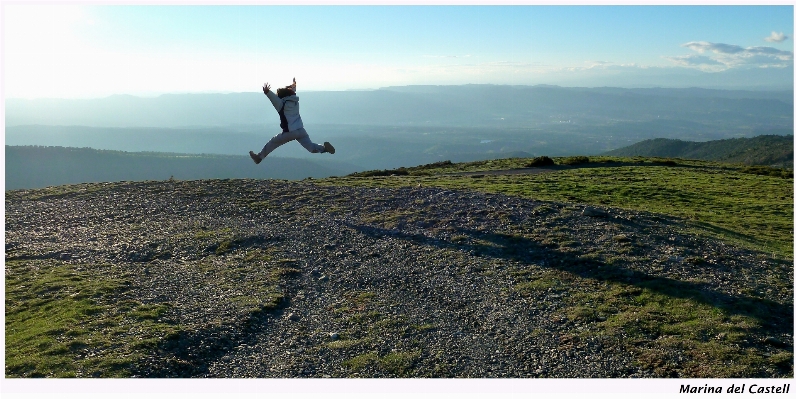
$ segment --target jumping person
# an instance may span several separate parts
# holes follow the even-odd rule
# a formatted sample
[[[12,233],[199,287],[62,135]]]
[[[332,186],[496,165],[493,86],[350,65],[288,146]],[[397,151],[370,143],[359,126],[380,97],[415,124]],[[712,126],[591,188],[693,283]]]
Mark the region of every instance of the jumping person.
[[[296,94],[296,81],[294,77],[292,85],[277,89],[276,95],[270,89],[270,85],[266,82],[263,87],[263,91],[278,112],[280,117],[280,126],[282,129],[282,133],[278,134],[269,140],[260,153],[256,154],[252,151],[248,152],[250,156],[257,165],[270,153],[278,147],[290,141],[295,140],[311,153],[326,153],[335,154],[335,149],[328,141],[321,145],[312,142],[303,126],[299,111],[299,98]]]

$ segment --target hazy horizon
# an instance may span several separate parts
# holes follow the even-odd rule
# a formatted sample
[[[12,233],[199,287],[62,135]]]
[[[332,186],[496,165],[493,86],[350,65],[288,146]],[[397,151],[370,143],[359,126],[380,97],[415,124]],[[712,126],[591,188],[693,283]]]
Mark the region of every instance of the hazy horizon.
[[[577,89],[543,86],[519,86],[496,88],[486,85],[404,86],[376,91],[302,92],[302,118],[312,138],[318,142],[331,141],[338,150],[332,158],[311,154],[294,142],[278,148],[278,156],[347,162],[361,170],[420,165],[444,160],[465,161],[506,157],[592,155],[629,145],[646,139],[663,138],[702,141],[773,134],[782,135],[793,134],[793,93],[686,89]],[[43,145],[129,151],[153,151],[183,153],[247,154],[262,147],[268,139],[280,131],[279,118],[262,91],[236,94],[198,94],[166,95],[154,98],[120,97],[86,100],[6,100],[6,145]]]
[[[442,87],[471,86],[524,87],[554,87],[566,89],[689,89],[698,89],[724,91],[768,92],[781,92],[794,91],[794,85],[773,86],[755,85],[723,86],[719,84],[685,84],[667,86],[651,84],[647,85],[637,84],[631,84],[623,86],[607,84],[597,85],[571,85],[549,84],[544,83],[523,85],[514,84],[470,83],[460,84],[443,85],[425,84],[395,85],[371,88],[327,90],[303,90],[298,94],[327,92],[370,92],[403,88]],[[164,96],[177,95],[231,94],[239,94],[262,93],[259,86],[252,90],[230,91],[218,90],[196,91],[180,91],[157,93],[115,93],[93,97],[5,97],[8,100],[99,100],[117,97],[156,98]],[[793,67],[787,68],[793,73]]]
[[[504,85],[555,85],[565,87],[694,87],[753,90],[793,90],[793,6],[535,6],[258,6],[38,5],[4,4],[4,98],[102,98],[117,94],[151,97],[164,94],[256,92],[265,81],[278,88],[296,77],[299,91],[336,91],[369,90],[395,86],[487,84]]]

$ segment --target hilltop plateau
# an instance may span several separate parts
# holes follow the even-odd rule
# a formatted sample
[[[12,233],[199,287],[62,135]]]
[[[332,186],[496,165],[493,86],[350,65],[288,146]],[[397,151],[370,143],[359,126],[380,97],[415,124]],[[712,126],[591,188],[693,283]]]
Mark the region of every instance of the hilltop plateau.
[[[517,167],[533,168],[531,160],[514,159],[465,164],[444,163],[357,176],[297,181],[243,179],[91,183],[6,192],[6,377],[491,377],[512,378],[793,377],[793,177],[765,175],[705,162],[634,159],[593,159],[578,165],[571,159],[556,159],[558,170],[532,174],[519,172]]]

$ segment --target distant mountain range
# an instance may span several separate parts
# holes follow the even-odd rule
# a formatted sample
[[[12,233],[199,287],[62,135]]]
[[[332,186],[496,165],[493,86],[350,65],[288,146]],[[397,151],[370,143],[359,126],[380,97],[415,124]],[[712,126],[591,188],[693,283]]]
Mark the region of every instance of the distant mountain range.
[[[300,92],[302,118],[309,127],[324,124],[391,126],[438,126],[504,128],[530,128],[565,123],[583,125],[610,124],[664,120],[693,122],[710,126],[747,126],[754,129],[793,128],[793,91],[761,91],[651,88],[647,89],[558,87],[546,86],[461,85],[457,86],[414,86],[390,87],[367,91],[344,91]],[[214,127],[244,125],[279,126],[275,111],[264,95],[255,88],[254,92],[223,94],[172,94],[149,98],[120,95],[97,99],[6,99],[5,110],[6,126],[32,125],[104,127],[154,127],[167,128]]]
[[[794,135],[781,136],[777,135],[763,135],[750,138],[738,138],[700,142],[693,142],[674,139],[657,138],[643,141],[629,146],[606,152],[605,155],[624,156],[647,156],[697,159],[754,165],[763,165],[788,168],[793,169],[794,149]]]
[[[326,160],[311,161],[302,159],[269,157],[256,166],[248,156],[177,154],[145,152],[131,152],[96,150],[88,148],[47,147],[39,146],[5,146],[5,190],[35,188],[89,182],[164,180],[172,178],[179,180],[189,180],[223,178],[268,178],[293,180],[308,177],[320,178],[351,173],[360,169],[343,163]]]
[[[155,152],[128,152],[52,146],[5,146],[5,190],[35,188],[89,182],[135,181],[176,179],[183,180],[238,178],[277,179],[297,180],[309,177],[320,178],[345,175],[363,170],[360,166],[319,156],[315,159],[268,157],[259,165],[254,165],[249,156],[237,155],[165,153]],[[647,140],[625,147],[604,153],[603,155],[659,157],[697,159],[754,165],[763,165],[793,169],[794,136],[763,135],[755,137],[696,142],[662,138]],[[500,157],[531,157],[529,153],[519,152],[500,153]],[[483,154],[459,154],[460,159],[484,159]],[[419,164],[418,159],[406,160],[405,166],[410,167]]]
[[[444,161],[464,162],[515,156],[553,156],[594,155],[654,138],[661,138],[700,142],[731,138],[794,134],[794,90],[772,91],[652,88],[595,88],[550,86],[462,85],[458,86],[404,86],[365,91],[300,92],[302,118],[311,138],[317,142],[331,141],[338,150],[333,157],[321,157],[307,153],[299,144],[291,143],[280,148],[276,156],[308,160],[301,168],[275,168],[268,177],[299,178],[376,169],[389,169]],[[245,164],[247,151],[259,149],[280,130],[278,114],[262,92],[222,94],[173,94],[150,98],[119,95],[100,99],[71,100],[61,99],[5,99],[5,144],[9,146],[84,147],[102,150],[191,154],[227,154]],[[237,167],[219,166],[236,172]],[[173,163],[170,169],[186,163]],[[329,171],[314,168],[321,165]],[[198,162],[196,171],[205,163]]]

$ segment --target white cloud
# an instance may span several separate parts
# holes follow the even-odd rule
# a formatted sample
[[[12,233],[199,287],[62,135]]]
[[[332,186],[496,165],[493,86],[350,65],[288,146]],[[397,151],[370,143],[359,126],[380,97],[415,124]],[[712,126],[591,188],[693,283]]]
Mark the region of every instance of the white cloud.
[[[788,39],[790,37],[786,35],[785,35],[781,32],[778,33],[773,31],[772,32],[770,36],[765,38],[764,40],[768,42],[775,42],[777,43],[782,42]]]
[[[733,54],[738,53],[744,51],[743,47],[735,45],[724,44],[720,43],[713,43],[700,41],[698,42],[689,42],[682,45],[683,47],[687,47],[700,53],[704,53],[706,51],[711,51],[715,53],[726,54]]]
[[[673,56],[664,58],[678,65],[713,72],[742,67],[756,67],[765,68],[790,66],[793,62],[793,52],[785,51],[770,47],[755,46],[746,48],[737,45],[699,41],[685,43],[681,46],[697,51],[700,55]]]
[[[586,61],[587,66],[585,67],[586,69],[597,68],[605,67],[607,66],[614,65],[613,63],[605,61]]]
[[[789,60],[793,58],[793,52],[779,50],[771,47],[750,47],[744,50],[749,54],[757,54],[761,55],[772,56],[784,60]]]
[[[724,64],[710,57],[699,55],[687,55],[683,56],[663,57],[680,65],[687,66],[714,65],[724,65]]]

